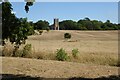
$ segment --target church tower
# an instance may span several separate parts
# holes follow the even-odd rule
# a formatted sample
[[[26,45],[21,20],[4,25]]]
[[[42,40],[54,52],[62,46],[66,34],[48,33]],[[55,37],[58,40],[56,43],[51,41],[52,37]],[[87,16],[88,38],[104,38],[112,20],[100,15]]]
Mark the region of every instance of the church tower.
[[[54,30],[59,30],[59,20],[60,19],[56,18],[54,20]]]

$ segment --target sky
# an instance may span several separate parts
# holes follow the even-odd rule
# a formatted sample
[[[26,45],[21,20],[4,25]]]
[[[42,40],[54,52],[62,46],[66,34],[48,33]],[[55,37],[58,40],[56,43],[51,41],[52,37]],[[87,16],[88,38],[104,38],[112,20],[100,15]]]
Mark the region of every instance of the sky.
[[[30,1],[43,2],[119,2],[120,0],[10,0],[8,1],[17,2]],[[3,1],[5,0],[0,0]]]
[[[10,2],[12,3],[13,11],[18,18],[25,17],[27,17],[29,21],[37,22],[39,20],[45,20],[49,22],[51,24],[53,24],[53,19],[55,18],[59,18],[59,21],[68,20],[72,20],[77,21],[81,19],[84,19],[86,17],[90,18],[92,20],[97,20],[105,22],[106,20],[110,20],[113,23],[118,23],[118,3],[116,2],[35,2],[33,6],[30,7],[30,9],[29,13],[26,13],[24,9],[25,3],[26,2]]]

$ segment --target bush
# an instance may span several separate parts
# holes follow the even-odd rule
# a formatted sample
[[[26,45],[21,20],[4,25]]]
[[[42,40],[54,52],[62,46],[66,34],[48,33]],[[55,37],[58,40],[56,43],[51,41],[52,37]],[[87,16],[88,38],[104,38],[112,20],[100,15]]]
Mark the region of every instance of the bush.
[[[65,33],[64,36],[65,39],[70,39],[71,38],[71,34],[69,33]]]
[[[24,49],[17,49],[14,54],[13,57],[30,57],[31,52],[32,54],[32,49],[31,44],[27,44],[22,48]]]
[[[2,50],[2,56],[7,56],[11,57],[13,55],[14,47],[11,45],[6,45],[8,44],[4,45],[4,46]]]
[[[72,51],[72,55],[75,59],[77,57],[79,52],[78,49],[73,49]]]
[[[23,49],[23,53],[21,57],[29,57],[32,52],[32,48],[31,44],[26,44]]]
[[[42,35],[43,31],[44,30],[38,30],[39,34]]]
[[[32,48],[31,44],[27,44],[22,48],[24,49],[15,48],[14,46],[10,45],[5,45],[3,48],[2,52],[2,56],[6,56],[15,57],[30,57],[30,55],[32,52]]]
[[[23,50],[17,50],[14,55],[13,57],[22,57],[23,53]]]
[[[57,55],[56,56],[57,60],[62,61],[64,61],[68,60],[68,56],[64,49],[60,48],[62,49],[58,49],[57,51]]]

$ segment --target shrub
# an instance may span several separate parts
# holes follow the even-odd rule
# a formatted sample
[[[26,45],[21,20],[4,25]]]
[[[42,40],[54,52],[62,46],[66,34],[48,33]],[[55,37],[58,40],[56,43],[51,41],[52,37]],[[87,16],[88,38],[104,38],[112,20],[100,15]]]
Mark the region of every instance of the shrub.
[[[32,52],[32,48],[31,44],[27,44],[22,48],[24,49],[20,49],[13,47],[15,46],[9,45],[5,45],[3,48],[2,52],[2,56],[6,56],[15,57],[30,57],[30,55]]]
[[[2,50],[2,56],[10,56],[11,57],[13,55],[14,47],[10,45],[6,45],[8,44],[4,45],[3,49]]]
[[[32,52],[32,48],[31,44],[26,44],[23,49],[23,53],[21,57],[29,57]]]
[[[42,35],[43,31],[44,30],[38,30],[39,34]]]
[[[57,55],[56,56],[57,60],[62,61],[66,61],[68,59],[68,55],[67,54],[63,48],[57,50]]]
[[[73,49],[72,51],[72,55],[75,59],[77,57],[79,52],[78,49]]]
[[[70,39],[71,38],[71,34],[69,33],[65,33],[64,36],[65,39]]]
[[[23,53],[23,50],[17,50],[14,55],[13,57],[22,57]]]

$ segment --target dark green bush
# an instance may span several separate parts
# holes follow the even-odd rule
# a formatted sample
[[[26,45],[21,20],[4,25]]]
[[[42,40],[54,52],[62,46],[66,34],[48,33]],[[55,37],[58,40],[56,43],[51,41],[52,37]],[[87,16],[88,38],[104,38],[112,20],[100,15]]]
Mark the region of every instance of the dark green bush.
[[[43,31],[44,30],[38,30],[39,34],[42,35]]]
[[[68,56],[64,49],[62,48],[57,50],[57,55],[56,56],[57,60],[61,61],[65,61],[68,60]]]
[[[70,39],[71,38],[71,34],[69,33],[65,33],[64,36],[65,39]]]

